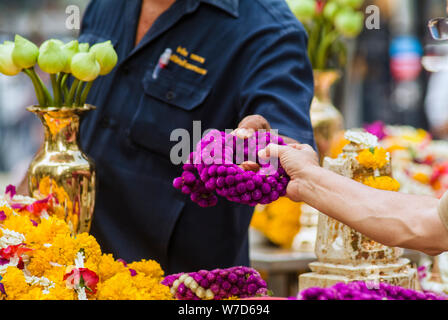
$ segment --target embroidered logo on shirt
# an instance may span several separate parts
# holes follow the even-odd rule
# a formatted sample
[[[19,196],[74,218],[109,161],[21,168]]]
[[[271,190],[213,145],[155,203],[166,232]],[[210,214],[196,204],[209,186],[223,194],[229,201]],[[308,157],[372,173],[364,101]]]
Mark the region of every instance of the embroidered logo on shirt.
[[[176,50],[176,53],[171,54],[170,61],[171,61],[186,69],[197,73],[202,75],[206,75],[208,71],[207,69],[198,66],[194,64],[190,63],[188,59],[190,59],[190,60],[198,63],[203,64],[205,63],[206,59],[198,55],[193,53],[189,53],[187,49],[183,47],[179,46],[178,46]]]

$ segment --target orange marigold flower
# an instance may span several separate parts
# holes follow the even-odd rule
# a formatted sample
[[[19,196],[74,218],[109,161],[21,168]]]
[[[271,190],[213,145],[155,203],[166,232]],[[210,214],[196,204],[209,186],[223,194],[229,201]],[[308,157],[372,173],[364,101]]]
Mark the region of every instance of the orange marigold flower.
[[[385,149],[380,147],[376,147],[376,148],[365,149],[360,152],[356,158],[360,164],[366,168],[374,169],[379,169],[383,167],[388,163],[389,159],[388,160],[388,155]]]

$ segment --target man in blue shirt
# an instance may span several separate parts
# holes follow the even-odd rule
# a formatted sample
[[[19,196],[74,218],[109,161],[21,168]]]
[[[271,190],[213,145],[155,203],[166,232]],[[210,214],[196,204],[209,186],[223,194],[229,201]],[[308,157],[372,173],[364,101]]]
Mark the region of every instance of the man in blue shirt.
[[[81,131],[82,148],[96,161],[99,187],[91,233],[98,239],[103,250],[125,260],[154,259],[160,262],[166,273],[184,272],[249,264],[248,249],[248,230],[253,208],[221,199],[216,207],[201,208],[171,186],[173,178],[180,175],[182,165],[174,165],[170,160],[170,150],[178,142],[169,140],[171,132],[178,128],[185,128],[192,134],[193,121],[201,121],[202,130],[213,128],[221,130],[234,128],[259,129],[273,127],[290,140],[314,145],[309,109],[313,93],[312,70],[306,54],[307,38],[303,28],[282,0],[97,0],[90,3],[84,17],[79,41],[93,43],[112,40],[119,57],[119,63],[112,73],[95,81],[87,102],[98,108],[84,119]],[[173,53],[168,64],[154,79],[153,74],[160,57],[167,48]]]

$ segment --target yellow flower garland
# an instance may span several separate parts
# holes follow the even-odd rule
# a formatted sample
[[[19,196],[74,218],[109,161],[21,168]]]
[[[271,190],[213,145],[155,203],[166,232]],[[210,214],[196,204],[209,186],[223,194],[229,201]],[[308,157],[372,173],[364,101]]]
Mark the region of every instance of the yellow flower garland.
[[[366,168],[373,169],[373,170],[382,168],[387,164],[389,160],[388,159],[387,153],[385,149],[380,147],[376,147],[376,148],[365,149],[360,152],[356,158],[360,164],[361,165]]]
[[[291,248],[294,237],[300,231],[300,225],[301,203],[296,203],[285,197],[281,197],[277,201],[265,206],[259,206],[255,209],[251,223],[251,227],[261,232],[273,243],[285,248]]]
[[[0,269],[1,282],[7,295],[0,294],[0,299],[15,300],[69,300],[78,299],[78,294],[73,288],[68,286],[63,277],[74,268],[75,260],[81,251],[84,258],[84,267],[96,273],[99,280],[96,293],[87,295],[89,299],[110,299],[115,300],[124,299],[137,300],[142,299],[147,300],[154,299],[158,300],[173,299],[168,286],[161,284],[164,274],[160,264],[152,260],[143,260],[126,265],[123,261],[115,260],[111,254],[103,254],[99,245],[94,237],[86,233],[80,234],[73,237],[70,234],[70,229],[66,222],[55,216],[40,219],[26,211],[16,211],[5,205],[0,208],[7,218],[0,222],[0,241],[2,241],[5,232],[14,232],[25,239],[23,246],[31,250],[22,254],[24,265],[23,270],[13,265]]]
[[[376,177],[371,176],[363,180],[363,184],[364,184],[370,187],[382,190],[391,191],[399,191],[400,187],[400,183],[396,180],[388,176],[384,176]]]

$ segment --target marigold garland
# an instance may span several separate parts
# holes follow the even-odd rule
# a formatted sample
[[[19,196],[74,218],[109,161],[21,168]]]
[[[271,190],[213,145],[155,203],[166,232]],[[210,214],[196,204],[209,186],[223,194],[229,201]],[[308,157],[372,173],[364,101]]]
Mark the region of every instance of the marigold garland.
[[[382,168],[388,163],[389,159],[388,160],[388,155],[385,149],[380,147],[376,147],[376,148],[365,149],[360,152],[356,158],[360,164],[361,165],[366,168],[373,169],[373,170]]]
[[[46,206],[44,201],[39,202],[43,209],[37,212],[23,208],[34,208],[29,205],[21,205],[12,201],[15,193],[12,189],[7,200],[0,200],[0,299],[15,300],[53,300],[98,299],[162,300],[173,299],[168,286],[162,284],[164,273],[158,262],[151,260],[142,260],[128,264],[122,260],[117,260],[110,254],[104,254],[95,238],[87,233],[71,236],[69,227],[66,222],[58,218],[54,213],[51,206]]]
[[[284,248],[291,248],[292,243],[294,238],[300,230],[301,203],[294,202],[285,197],[281,197],[276,201],[270,204],[263,206],[256,206],[251,223],[251,227],[263,233],[271,242]]]
[[[364,184],[370,187],[382,190],[398,192],[400,188],[400,183],[396,180],[388,176],[384,176],[376,177],[370,176],[363,180],[363,184]]]

